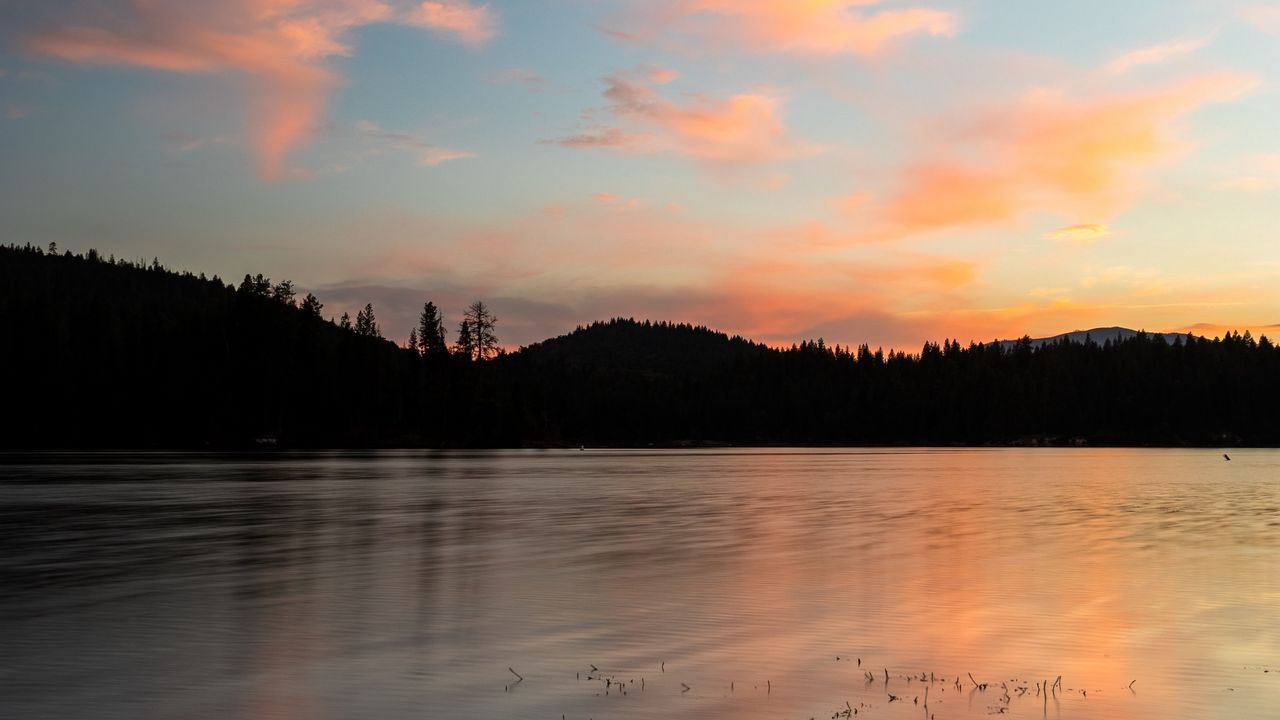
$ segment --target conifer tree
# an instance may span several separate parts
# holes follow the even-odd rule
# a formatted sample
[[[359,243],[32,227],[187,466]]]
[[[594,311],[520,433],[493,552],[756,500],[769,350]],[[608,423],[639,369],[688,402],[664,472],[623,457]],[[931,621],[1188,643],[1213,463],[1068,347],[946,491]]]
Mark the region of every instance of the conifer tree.
[[[458,338],[455,345],[455,353],[460,356],[468,360],[474,359],[475,353],[475,346],[470,324],[468,320],[464,319],[460,324]]]
[[[373,308],[371,303],[367,303],[363,310],[359,311],[355,323],[355,331],[357,335],[369,337],[382,337],[374,313]]]
[[[323,304],[313,294],[308,293],[302,302],[300,306],[304,314],[312,317],[319,318]]]
[[[426,302],[420,315],[417,335],[418,345],[424,357],[434,357],[447,354],[448,350],[445,338],[445,331],[442,319],[436,306],[431,302]]]

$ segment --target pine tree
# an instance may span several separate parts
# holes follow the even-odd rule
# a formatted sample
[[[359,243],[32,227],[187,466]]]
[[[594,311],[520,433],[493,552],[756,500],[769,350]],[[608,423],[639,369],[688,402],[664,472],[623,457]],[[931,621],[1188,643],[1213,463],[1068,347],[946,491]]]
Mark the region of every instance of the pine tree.
[[[465,319],[460,323],[458,337],[455,347],[455,353],[468,360],[474,359],[476,349],[469,321]]]
[[[272,287],[270,279],[265,277],[260,273],[255,276],[246,274],[239,288],[239,292],[251,295],[255,295],[263,297],[269,297],[271,293]]]
[[[291,307],[295,305],[295,290],[292,281],[288,280],[284,280],[273,287],[271,291],[271,295],[274,299],[283,304]]]
[[[445,338],[445,331],[441,317],[437,308],[432,302],[426,302],[421,313],[417,330],[418,345],[424,357],[434,357],[447,354],[448,348]]]
[[[416,355],[420,353],[420,348],[416,328],[412,328],[409,335],[406,348]]]
[[[321,309],[323,308],[323,304],[312,294],[308,293],[302,302],[300,307],[304,314],[312,317],[319,318]]]
[[[367,303],[363,310],[359,311],[355,323],[355,331],[357,335],[369,337],[382,337],[374,313],[373,308],[371,303]]]
[[[352,330],[352,323],[349,315],[347,312],[343,312],[338,323],[339,327],[345,330]]]

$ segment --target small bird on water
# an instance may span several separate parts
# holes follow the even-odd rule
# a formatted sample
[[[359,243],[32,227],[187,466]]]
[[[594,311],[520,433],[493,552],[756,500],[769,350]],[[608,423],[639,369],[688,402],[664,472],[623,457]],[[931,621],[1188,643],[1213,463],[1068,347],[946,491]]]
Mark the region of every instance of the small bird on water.
[[[1228,454],[1224,453],[1223,452],[1223,456],[1226,461],[1230,461],[1231,459]]]

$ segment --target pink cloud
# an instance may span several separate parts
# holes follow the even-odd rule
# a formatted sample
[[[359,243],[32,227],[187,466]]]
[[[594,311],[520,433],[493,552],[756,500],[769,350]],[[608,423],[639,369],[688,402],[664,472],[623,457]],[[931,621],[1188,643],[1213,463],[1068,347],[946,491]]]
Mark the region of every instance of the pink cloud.
[[[432,29],[441,30],[454,34],[466,44],[477,45],[485,43],[495,35],[496,18],[486,5],[473,6],[462,0],[447,0],[443,2],[424,1],[406,16],[406,23]]]
[[[133,66],[186,74],[236,72],[248,78],[253,122],[252,135],[258,156],[260,174],[269,180],[289,176],[284,156],[314,128],[325,107],[326,97],[339,79],[323,65],[326,58],[352,54],[344,39],[349,30],[372,23],[393,22],[442,30],[471,45],[491,37],[493,18],[486,6],[474,7],[464,2],[426,3],[408,11],[381,0],[225,0],[215,3],[193,2],[147,3],[117,0],[105,3],[112,12],[69,14],[51,26],[27,35],[23,44],[34,54],[80,64]]]
[[[1259,29],[1269,34],[1280,36],[1280,5],[1268,4],[1252,4],[1243,8],[1241,12],[1245,19]]]
[[[623,148],[636,152],[669,152],[713,163],[744,164],[778,161],[813,154],[816,149],[789,139],[778,113],[778,99],[764,94],[741,94],[723,98],[694,95],[684,105],[668,99],[658,93],[654,86],[670,82],[678,76],[673,72],[647,66],[633,72],[619,72],[607,77],[604,97],[611,103],[605,111],[623,126],[606,126],[551,141],[561,145],[580,148],[601,147]]]
[[[841,54],[874,55],[899,38],[914,35],[946,36],[954,34],[958,22],[952,12],[915,6],[880,8],[883,0],[808,0],[789,2],[774,0],[670,0],[666,2],[647,2],[631,22],[637,28],[625,30],[611,28],[604,31],[623,40],[645,39],[667,32],[682,33],[751,51],[782,52],[824,55]]]

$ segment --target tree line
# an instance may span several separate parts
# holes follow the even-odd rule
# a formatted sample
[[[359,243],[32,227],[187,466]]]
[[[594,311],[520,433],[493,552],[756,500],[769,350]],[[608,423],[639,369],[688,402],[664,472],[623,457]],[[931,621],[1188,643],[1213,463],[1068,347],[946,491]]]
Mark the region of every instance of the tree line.
[[[128,261],[28,247],[0,247],[0,371],[9,381],[7,412],[0,415],[0,446],[231,448],[272,444],[291,447],[442,447],[735,444],[1046,444],[1189,445],[1280,444],[1280,350],[1268,339],[1233,332],[1217,339],[1140,335],[1120,342],[992,343],[927,342],[918,353],[828,345],[819,339],[777,349],[693,325],[630,319],[601,321],[513,352],[502,352],[493,311],[483,302],[473,303],[450,332],[438,306],[427,301],[404,346],[385,340],[371,304],[351,318],[323,319],[321,301],[309,293],[300,300],[292,283],[253,275],[234,287],[220,279],[168,271],[156,261]]]
[[[477,361],[488,360],[503,352],[496,334],[497,318],[483,301],[477,301],[468,306],[459,325],[457,342],[451,349],[446,340],[446,330],[439,310],[433,302],[426,301],[421,312],[418,325],[410,330],[406,348],[415,354],[435,357],[452,352],[462,358]],[[273,300],[288,307],[297,307],[306,316],[319,320],[323,305],[315,295],[308,293],[301,302],[297,301],[294,283],[288,279],[274,284],[260,273],[255,276],[246,274],[237,291],[243,295]],[[371,302],[358,311],[354,323],[346,311],[334,322],[340,329],[352,332],[358,336],[382,339],[383,335]],[[137,269],[148,267],[137,263],[119,263],[112,257],[107,262]],[[38,255],[44,254],[40,248],[26,246],[20,251]],[[164,270],[156,259],[148,269]],[[56,244],[51,244],[49,253],[56,254]],[[96,251],[90,251],[95,258]]]

